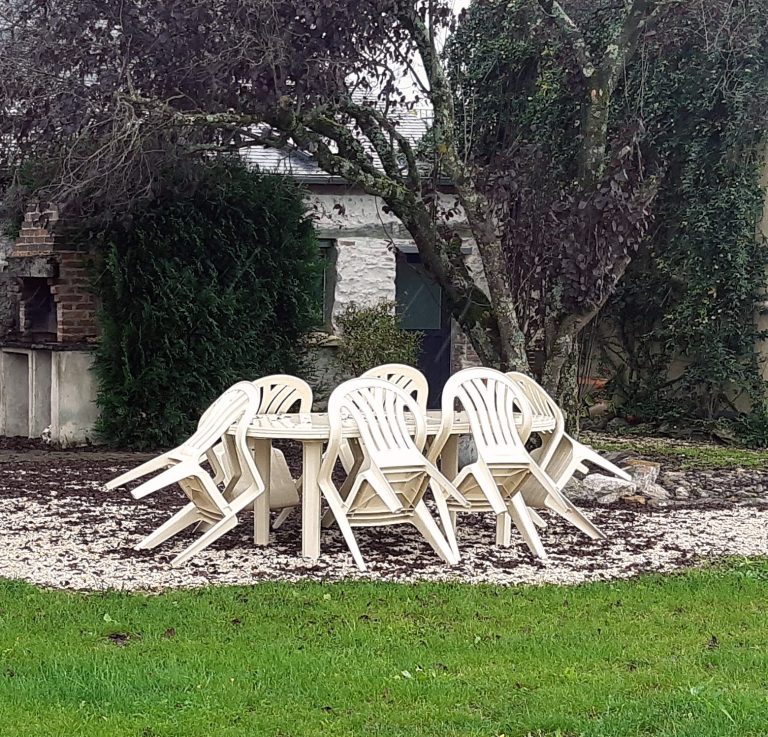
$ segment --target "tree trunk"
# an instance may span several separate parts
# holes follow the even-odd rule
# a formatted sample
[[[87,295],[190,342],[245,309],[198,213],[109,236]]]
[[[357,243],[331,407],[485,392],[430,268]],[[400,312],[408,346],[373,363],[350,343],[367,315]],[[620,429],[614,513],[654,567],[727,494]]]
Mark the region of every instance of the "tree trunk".
[[[577,438],[580,430],[580,420],[582,408],[579,387],[579,368],[580,358],[579,341],[575,338],[573,348],[561,371],[557,400],[565,415],[566,431]]]
[[[547,392],[552,396],[564,412],[566,419],[566,429],[572,434],[577,434],[579,429],[580,402],[579,397],[579,353],[578,338],[580,331],[588,320],[583,322],[572,316],[567,316],[557,325],[549,328],[550,339],[545,347],[545,359],[542,380],[542,384]]]
[[[579,419],[581,410],[579,396],[579,354],[578,341],[575,337],[568,340],[564,340],[559,343],[557,355],[549,356],[545,359],[542,384],[545,389],[555,400],[564,413],[566,422],[566,430],[573,435],[578,435],[579,429]]]
[[[502,367],[504,350],[498,323],[497,315],[488,297],[475,283],[465,263],[459,248],[448,242],[440,235],[428,211],[422,202],[414,200],[410,202],[390,199],[387,203],[401,220],[413,238],[424,265],[442,289],[452,315],[468,339],[483,364],[492,367]]]
[[[464,211],[482,261],[498,335],[498,360],[492,365],[503,370],[528,368],[524,335],[520,327],[507,262],[492,213],[493,209],[478,185],[473,167],[465,163],[457,149],[453,92],[430,28],[416,10],[415,4],[406,4],[397,16],[409,31],[418,49],[430,88],[429,98],[432,104],[433,118],[431,131],[440,169],[450,177],[456,189],[458,199]]]
[[[625,64],[635,51],[641,34],[646,30],[658,4],[657,0],[633,0],[627,9],[623,22],[615,36],[606,46],[598,64],[594,66],[591,52],[581,31],[556,0],[539,0],[539,5],[558,27],[573,49],[587,84],[588,95],[585,104],[582,124],[583,136],[580,146],[578,179],[583,192],[593,191],[603,176],[607,162],[608,128],[611,99]],[[546,331],[546,354],[543,379],[544,386],[566,413],[566,419],[569,429],[578,431],[579,418],[578,365],[578,335],[597,313],[607,299],[607,293],[599,306],[580,315],[573,314],[561,316],[559,324],[554,319]],[[631,257],[628,253],[623,263],[615,265],[615,281],[621,278]]]
[[[484,194],[476,187],[471,175],[452,147],[444,157],[446,168],[451,174],[457,189],[459,200],[463,207],[479,253],[498,325],[500,340],[500,362],[497,367],[503,370],[522,370],[528,366],[524,333],[520,327],[507,260],[493,216],[493,209]]]

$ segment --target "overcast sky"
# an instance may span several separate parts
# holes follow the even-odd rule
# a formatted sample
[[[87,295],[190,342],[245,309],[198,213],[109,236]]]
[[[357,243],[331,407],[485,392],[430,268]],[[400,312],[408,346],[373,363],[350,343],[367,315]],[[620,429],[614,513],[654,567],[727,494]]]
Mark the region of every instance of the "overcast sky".
[[[401,88],[409,97],[418,91],[418,87],[416,83],[409,75],[403,77],[401,85]],[[469,6],[472,0],[452,0],[451,3],[454,13],[457,14],[463,9]],[[416,66],[420,78],[423,79],[423,67],[419,59]],[[441,42],[444,43],[445,38],[441,38]]]

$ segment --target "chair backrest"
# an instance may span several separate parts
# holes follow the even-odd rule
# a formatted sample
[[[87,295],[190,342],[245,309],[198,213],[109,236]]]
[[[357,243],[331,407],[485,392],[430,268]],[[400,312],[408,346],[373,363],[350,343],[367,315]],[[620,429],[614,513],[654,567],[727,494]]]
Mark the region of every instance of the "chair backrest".
[[[382,379],[368,378],[356,378],[343,383],[330,395],[328,406],[329,428],[329,455],[337,452],[341,444],[344,419],[351,418],[359,428],[363,452],[379,467],[396,466],[409,456],[413,457],[420,456],[426,439],[426,423],[423,412],[415,398],[397,385]],[[407,421],[409,413],[413,424],[410,433]]]
[[[307,383],[296,377],[289,375],[272,375],[250,382],[242,382],[250,385],[255,393],[255,405],[252,414],[280,414],[291,411],[298,402],[298,412],[303,413],[311,412],[313,398],[311,389]],[[238,470],[232,467],[233,461],[242,464],[244,459],[250,469],[250,457],[243,459],[230,452],[225,454],[223,446],[217,446],[208,456],[209,461],[223,479],[232,478]],[[216,405],[212,405],[201,417],[200,424],[206,419],[208,413]]]
[[[393,364],[380,365],[365,372],[359,378],[378,378],[391,382],[403,389],[409,394],[413,395],[421,408],[426,409],[429,391],[428,381],[420,371],[413,367],[403,364]]]
[[[250,382],[244,381],[235,384],[228,389],[212,403],[200,418],[196,432],[184,443],[182,447],[193,449],[201,454],[211,449],[234,423],[245,420],[249,423],[259,403],[259,394]]]
[[[457,403],[467,414],[479,457],[487,462],[500,462],[517,458],[526,453],[524,444],[530,435],[532,420],[531,406],[517,384],[501,372],[487,368],[471,368],[456,373],[447,381],[442,394],[442,412],[445,419],[451,416]]]
[[[414,397],[399,386],[382,379],[360,377],[343,383],[330,396],[328,406],[329,430],[329,444],[320,472],[321,478],[330,479],[336,459],[342,446],[342,436],[345,419],[354,421],[360,433],[360,445],[365,459],[358,478],[365,477],[367,482],[345,498],[351,514],[379,513],[387,509],[399,515],[409,515],[426,492],[427,462],[422,452],[426,439],[426,421],[423,411]]]
[[[531,406],[533,413],[537,415],[551,418],[555,423],[556,428],[564,426],[564,416],[562,411],[552,397],[546,392],[542,386],[529,376],[520,372],[508,372],[506,375],[519,385],[529,402]]]
[[[519,385],[529,402],[534,414],[554,419],[554,429],[551,437],[544,445],[544,454],[539,459],[539,463],[542,467],[546,468],[564,432],[565,422],[563,413],[555,401],[534,379],[520,372],[510,372],[505,374]]]
[[[298,402],[298,413],[311,413],[313,399],[312,390],[306,382],[294,376],[277,374],[269,376],[253,381],[252,384],[259,393],[259,402],[256,410],[256,414],[280,414],[292,411],[294,407]]]

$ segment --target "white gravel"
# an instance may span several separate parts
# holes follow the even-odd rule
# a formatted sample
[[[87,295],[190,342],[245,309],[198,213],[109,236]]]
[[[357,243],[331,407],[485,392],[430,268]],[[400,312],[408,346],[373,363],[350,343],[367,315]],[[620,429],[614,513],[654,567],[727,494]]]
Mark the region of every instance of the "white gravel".
[[[171,569],[169,562],[195,534],[191,530],[152,551],[135,552],[132,547],[185,501],[180,492],[170,491],[136,503],[126,491],[105,492],[90,470],[25,469],[14,472],[14,484],[5,484],[7,467],[0,478],[0,578],[23,579],[43,586],[83,590],[156,590],[219,584],[250,584],[258,581],[368,579],[406,582],[425,580],[500,584],[543,583],[576,584],[587,581],[627,578],[643,572],[670,572],[719,557],[768,555],[768,510],[747,506],[720,509],[677,509],[673,510],[591,509],[589,513],[610,537],[607,541],[592,541],[550,514],[542,538],[550,557],[544,564],[533,559],[517,537],[509,549],[495,548],[493,519],[471,515],[459,517],[460,565],[451,568],[441,562],[413,528],[404,526],[355,531],[370,570],[358,573],[336,529],[323,530],[322,555],[317,563],[300,558],[299,512],[273,535],[270,546],[259,548],[252,544],[252,518],[246,515],[235,530],[180,569]],[[32,480],[37,491],[28,496],[23,480]],[[123,469],[104,467],[107,478]]]

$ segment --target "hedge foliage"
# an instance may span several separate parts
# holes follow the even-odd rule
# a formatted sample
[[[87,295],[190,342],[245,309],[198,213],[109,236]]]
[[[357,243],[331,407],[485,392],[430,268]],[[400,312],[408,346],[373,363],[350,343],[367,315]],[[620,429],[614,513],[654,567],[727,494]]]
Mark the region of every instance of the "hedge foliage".
[[[352,302],[338,318],[338,324],[342,338],[337,355],[337,361],[345,374],[352,377],[357,376],[377,366],[394,363],[417,366],[423,334],[403,329],[394,302],[381,301],[373,305],[360,306]]]
[[[202,409],[233,382],[277,372],[294,372],[299,368],[301,335],[317,321],[314,297],[318,259],[313,228],[305,213],[301,190],[289,179],[252,173],[238,163],[225,161],[205,166],[182,194],[177,182],[128,221],[114,223],[98,236],[103,248],[103,264],[95,284],[104,304],[100,317],[102,336],[95,361],[99,384],[100,434],[108,444],[136,448],[171,446],[191,432]]]

